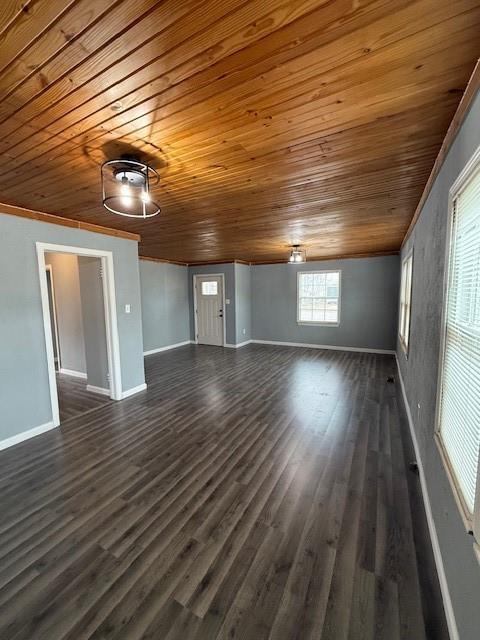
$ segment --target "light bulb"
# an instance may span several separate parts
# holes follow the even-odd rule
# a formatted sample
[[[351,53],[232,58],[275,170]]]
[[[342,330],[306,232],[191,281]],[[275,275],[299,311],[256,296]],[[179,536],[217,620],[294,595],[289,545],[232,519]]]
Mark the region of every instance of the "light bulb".
[[[127,207],[131,207],[133,203],[133,199],[131,196],[131,190],[126,179],[123,179],[120,189],[121,197],[120,199],[122,204]]]
[[[295,262],[300,262],[302,261],[302,257],[300,253],[298,252],[296,252],[295,255]]]
[[[140,196],[142,201],[145,203],[149,203],[150,201],[150,196],[148,192],[144,191],[142,191],[141,196]]]

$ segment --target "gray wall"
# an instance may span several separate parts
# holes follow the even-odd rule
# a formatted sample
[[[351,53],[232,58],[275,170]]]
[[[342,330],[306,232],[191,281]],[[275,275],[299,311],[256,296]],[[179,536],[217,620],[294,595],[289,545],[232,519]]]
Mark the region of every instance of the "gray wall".
[[[52,266],[53,281],[59,343],[61,368],[86,373],[85,347],[81,305],[78,260],[77,256],[69,254],[53,253],[47,253],[44,261]]]
[[[101,262],[100,258],[80,257],[73,256],[78,262],[78,267],[81,298],[81,311],[83,322],[85,342],[85,352],[87,379],[87,384],[108,390],[110,390],[108,360],[105,309],[104,305],[103,286],[101,275]]]
[[[235,284],[235,310],[236,342],[238,344],[246,341],[251,340],[251,266],[242,264],[234,264]]]
[[[188,267],[144,260],[140,260],[140,278],[142,305],[142,314],[144,351],[148,351],[190,340],[190,316],[188,290]]]
[[[143,349],[138,261],[138,244],[133,241],[4,214],[0,214],[0,407],[0,440],[52,421],[38,267],[35,242],[40,241],[113,251],[122,380],[123,391],[144,383]],[[131,304],[131,313],[126,315],[124,309],[126,303]]]
[[[459,632],[461,640],[477,640],[480,635],[480,566],[472,547],[472,538],[467,534],[460,515],[434,439],[437,380],[439,360],[443,284],[444,276],[448,210],[448,191],[480,143],[480,95],[478,94],[452,146],[402,253],[403,256],[413,247],[414,254],[413,265],[412,309],[409,356],[407,360],[400,346],[397,347],[398,358],[413,418],[434,519]]]
[[[235,265],[232,263],[213,265],[193,266],[188,268],[188,288],[190,315],[190,339],[195,340],[194,319],[193,275],[198,274],[223,274],[225,282],[225,298],[230,300],[230,304],[227,304],[225,308],[226,332],[226,342],[229,344],[236,344],[235,300]]]
[[[355,259],[308,262],[301,265],[281,264],[252,266],[252,339],[261,340],[392,350],[396,347],[397,312],[399,283],[399,256],[390,256]],[[297,271],[331,270],[342,270],[341,291],[341,317],[339,327],[297,325],[297,310]]]

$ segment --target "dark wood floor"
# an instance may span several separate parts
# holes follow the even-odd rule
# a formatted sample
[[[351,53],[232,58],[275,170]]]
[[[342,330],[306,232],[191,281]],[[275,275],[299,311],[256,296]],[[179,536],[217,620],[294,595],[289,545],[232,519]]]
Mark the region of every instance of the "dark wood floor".
[[[123,402],[106,404],[82,416],[71,418],[63,427],[0,453],[1,520],[0,525],[0,637],[4,640],[108,640],[212,640],[219,639],[334,640],[447,638],[416,475],[405,468],[411,459],[411,447],[396,385],[386,381],[396,371],[392,356],[249,345],[237,351],[212,347],[186,347],[146,358],[148,390]]]
[[[79,414],[83,414],[113,401],[107,396],[86,390],[86,380],[68,375],[57,373],[56,376],[60,419],[61,423]]]

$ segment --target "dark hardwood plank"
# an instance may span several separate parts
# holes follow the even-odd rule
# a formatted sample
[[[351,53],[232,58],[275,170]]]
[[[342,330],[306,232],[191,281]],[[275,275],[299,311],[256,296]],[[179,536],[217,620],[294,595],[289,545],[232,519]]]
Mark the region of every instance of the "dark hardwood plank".
[[[190,346],[146,358],[147,392],[118,403],[107,401],[65,421],[60,428],[0,453],[0,488],[2,492],[2,520],[0,524],[0,635],[3,640],[22,640],[44,637],[50,640],[224,640],[240,637],[246,640],[353,640],[448,639],[417,477],[406,469],[413,452],[397,386],[386,381],[396,371],[392,356],[251,345],[238,350]],[[81,406],[69,379],[72,413]]]
[[[86,390],[86,380],[64,374],[58,373],[56,375],[60,420],[62,423],[76,415],[86,413],[112,401],[106,396]]]

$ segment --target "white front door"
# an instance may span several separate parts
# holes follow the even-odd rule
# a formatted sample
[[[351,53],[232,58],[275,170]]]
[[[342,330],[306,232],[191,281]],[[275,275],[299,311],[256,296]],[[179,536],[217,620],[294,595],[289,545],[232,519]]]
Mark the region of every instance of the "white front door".
[[[222,276],[215,275],[209,276],[195,276],[196,311],[197,325],[197,342],[200,344],[223,346],[224,342],[223,329],[223,317],[224,313],[223,304],[223,280]]]

